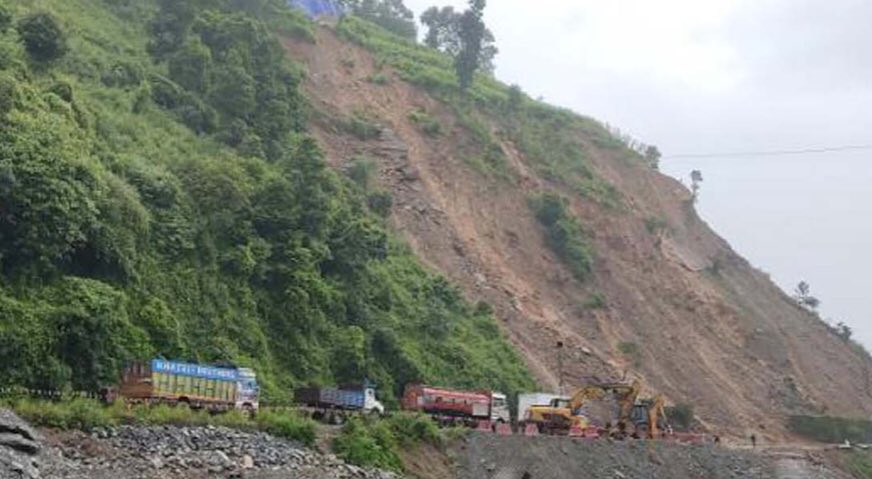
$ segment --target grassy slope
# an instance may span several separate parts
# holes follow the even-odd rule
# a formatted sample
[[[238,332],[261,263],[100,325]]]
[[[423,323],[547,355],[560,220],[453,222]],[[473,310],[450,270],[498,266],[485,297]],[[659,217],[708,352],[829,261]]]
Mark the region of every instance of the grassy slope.
[[[12,187],[0,188],[0,219],[17,226],[0,234],[0,360],[0,382],[39,387],[90,388],[114,380],[123,361],[157,355],[203,361],[229,361],[256,366],[270,396],[285,398],[293,384],[355,380],[367,375],[380,383],[389,399],[405,382],[419,380],[466,387],[497,387],[511,392],[532,387],[528,372],[502,337],[487,309],[470,308],[450,284],[422,268],[404,247],[388,236],[380,219],[366,209],[362,196],[348,182],[325,169],[319,153],[303,134],[291,134],[281,162],[242,155],[207,136],[198,136],[152,102],[148,77],[166,74],[166,65],[153,62],[147,52],[146,21],[156,10],[151,2],[102,2],[98,0],[4,1],[19,19],[30,12],[49,11],[59,18],[69,38],[70,54],[49,66],[30,64],[13,30],[0,36],[0,80],[11,87],[14,107],[5,114],[0,150],[0,173]],[[59,85],[70,85],[72,99],[53,92]]]

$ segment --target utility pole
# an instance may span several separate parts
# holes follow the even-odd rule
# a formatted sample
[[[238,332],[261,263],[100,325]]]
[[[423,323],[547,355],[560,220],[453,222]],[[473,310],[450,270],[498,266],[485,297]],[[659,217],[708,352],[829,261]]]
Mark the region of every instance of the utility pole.
[[[563,351],[564,345],[563,341],[558,341],[557,344],[558,361],[559,381],[559,394],[564,397],[565,394],[564,382]]]

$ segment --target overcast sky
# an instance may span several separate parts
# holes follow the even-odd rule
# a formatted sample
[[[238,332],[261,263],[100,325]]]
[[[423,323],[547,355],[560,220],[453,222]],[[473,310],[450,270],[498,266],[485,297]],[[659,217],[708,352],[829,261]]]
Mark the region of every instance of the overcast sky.
[[[788,291],[805,279],[822,302],[822,316],[847,322],[866,346],[872,350],[872,196],[872,150],[795,156],[668,159],[670,155],[780,150],[872,144],[872,0],[490,0],[485,19],[495,34],[500,51],[496,74],[502,81],[519,84],[528,94],[615,125],[643,141],[658,145],[665,156],[660,169],[684,180],[692,169],[700,169],[704,177],[699,208],[705,219],[740,252]],[[464,7],[465,1],[405,0],[417,14],[433,4]]]

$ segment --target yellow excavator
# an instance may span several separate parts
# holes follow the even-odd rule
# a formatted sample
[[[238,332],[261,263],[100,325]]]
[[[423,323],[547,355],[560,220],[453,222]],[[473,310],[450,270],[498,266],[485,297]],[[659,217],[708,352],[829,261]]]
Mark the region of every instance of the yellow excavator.
[[[631,383],[619,382],[597,382],[591,383],[576,391],[570,399],[559,398],[553,399],[549,405],[534,405],[529,408],[525,420],[525,424],[535,424],[541,433],[554,434],[566,434],[574,427],[586,428],[589,424],[588,418],[581,413],[581,408],[590,401],[601,400],[610,395],[619,403],[619,424],[627,424],[631,417],[636,398],[642,386],[637,379]]]
[[[668,419],[665,413],[665,401],[662,395],[658,395],[653,398],[641,400],[633,406],[630,419],[634,426],[634,436],[640,438],[655,439],[661,436],[660,432],[661,428],[668,427]]]

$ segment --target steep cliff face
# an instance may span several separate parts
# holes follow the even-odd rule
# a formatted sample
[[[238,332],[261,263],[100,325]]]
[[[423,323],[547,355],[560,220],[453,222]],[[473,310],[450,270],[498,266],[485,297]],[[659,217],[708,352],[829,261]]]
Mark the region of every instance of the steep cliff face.
[[[380,185],[393,195],[392,224],[419,257],[463,287],[468,299],[490,303],[508,335],[544,388],[556,388],[559,381],[556,342],[566,344],[564,366],[567,387],[579,384],[585,376],[619,375],[626,371],[643,379],[647,393],[663,392],[672,403],[692,403],[703,423],[736,435],[762,427],[774,434],[781,433],[784,414],[803,412],[856,415],[872,413],[872,396],[867,386],[869,362],[859,349],[832,334],[820,320],[795,305],[766,275],[753,268],[697,216],[686,187],[646,165],[636,155],[603,141],[602,132],[584,120],[540,127],[562,129],[577,142],[589,173],[608,200],[569,186],[556,175],[543,174],[541,163],[514,135],[504,133],[511,120],[486,112],[475,115],[499,150],[501,170],[496,174],[476,160],[482,136],[454,104],[404,80],[410,73],[391,69],[385,57],[341,38],[333,28],[321,27],[315,44],[286,40],[288,53],[308,69],[305,91],[316,114],[314,131],[333,167],[345,171],[364,156],[377,164]],[[591,277],[580,282],[549,247],[542,227],[529,207],[529,197],[546,191],[557,192],[569,199],[570,211],[583,223],[596,257]],[[341,125],[358,116],[373,124],[378,134],[354,135]],[[422,113],[432,129],[422,128]]]

